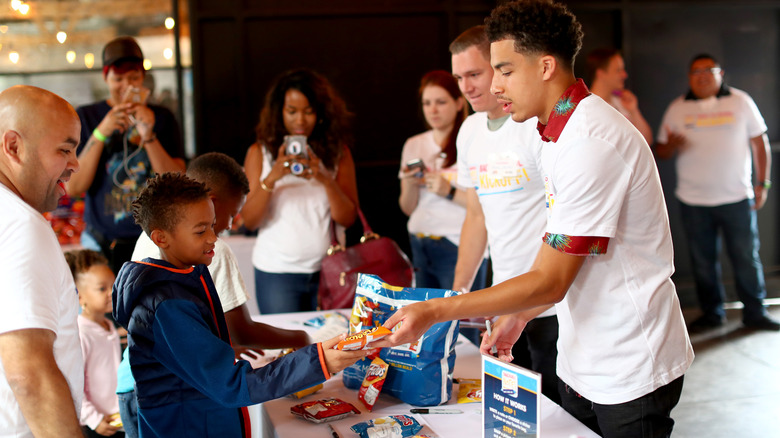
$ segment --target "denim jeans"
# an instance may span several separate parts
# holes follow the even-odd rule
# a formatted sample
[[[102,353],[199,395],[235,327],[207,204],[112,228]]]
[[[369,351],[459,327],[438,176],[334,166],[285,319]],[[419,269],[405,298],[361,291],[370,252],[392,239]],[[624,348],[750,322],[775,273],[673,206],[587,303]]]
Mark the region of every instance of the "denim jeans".
[[[126,438],[139,438],[138,425],[138,417],[136,396],[134,391],[123,393],[119,393],[117,394],[119,402],[119,411],[123,426]]]
[[[666,385],[661,387],[650,393],[631,401],[613,405],[606,405],[594,403],[577,393],[563,381],[559,379],[559,390],[562,400],[561,406],[579,421],[604,438],[658,438],[671,436],[674,421],[669,414],[679,401],[683,385],[683,376]]]
[[[766,313],[763,303],[766,294],[763,270],[759,254],[759,240],[756,211],[752,209],[755,201],[747,199],[737,203],[711,207],[691,206],[681,202],[681,215],[689,247],[698,300],[705,317],[716,319],[725,317],[724,303],[725,290],[721,280],[721,265],[719,261],[721,242],[718,232],[722,231],[723,240],[733,269],[738,297],[744,305],[743,314],[743,321],[754,321],[763,317]]]
[[[445,238],[437,238],[419,237],[410,233],[410,241],[412,256],[412,261],[415,271],[415,277],[416,287],[427,288],[452,289],[453,282],[459,247]],[[487,269],[487,259],[484,259],[477,271],[471,290],[483,289],[486,285]]]
[[[309,274],[291,273],[270,273],[255,269],[255,288],[257,301],[260,313],[265,314],[312,311],[317,309],[317,295],[319,284],[319,272]]]

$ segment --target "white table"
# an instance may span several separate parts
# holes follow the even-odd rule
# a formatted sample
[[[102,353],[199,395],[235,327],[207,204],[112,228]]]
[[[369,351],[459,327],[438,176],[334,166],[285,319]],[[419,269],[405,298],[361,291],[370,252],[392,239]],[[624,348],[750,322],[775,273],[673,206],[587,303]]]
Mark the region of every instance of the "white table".
[[[326,424],[316,424],[298,418],[290,413],[290,407],[308,401],[331,397],[335,397],[351,403],[361,411],[361,415],[352,415],[341,420],[330,423],[342,438],[358,437],[349,428],[354,424],[371,419],[396,414],[410,415],[411,406],[391,396],[381,394],[372,412],[368,412],[357,397],[357,391],[345,388],[342,382],[342,375],[338,374],[325,383],[323,389],[302,399],[283,398],[250,407],[253,423],[253,435],[268,438],[331,437]],[[441,438],[481,437],[482,403],[457,404],[457,385],[453,385],[453,395],[446,407],[463,410],[463,415],[411,415],[429,427]],[[541,435],[546,438],[599,437],[548,398],[542,396],[541,415]],[[454,378],[481,378],[481,356],[476,346],[461,337],[456,346],[456,365],[454,371]],[[292,314],[260,315],[253,319],[281,328],[304,329],[312,333],[317,330],[303,325],[302,322],[324,312],[306,312]]]

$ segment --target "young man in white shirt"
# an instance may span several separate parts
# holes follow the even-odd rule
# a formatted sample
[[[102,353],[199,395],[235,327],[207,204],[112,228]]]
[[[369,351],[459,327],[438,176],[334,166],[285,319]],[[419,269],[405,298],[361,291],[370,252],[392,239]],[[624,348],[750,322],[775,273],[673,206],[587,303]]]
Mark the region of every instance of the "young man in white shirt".
[[[725,290],[720,277],[719,248],[719,230],[723,236],[733,268],[737,293],[744,306],[741,317],[747,328],[780,331],[780,323],[769,315],[763,304],[766,293],[762,264],[759,255],[759,241],[756,211],[763,206],[770,186],[771,156],[766,125],[756,105],[748,94],[723,83],[723,71],[712,55],[702,54],[692,60],[689,73],[690,92],[674,100],[665,113],[656,146],[657,155],[664,159],[676,156],[677,181],[676,196],[680,202],[682,221],[686,232],[698,297],[703,315],[689,325],[689,330],[693,332],[720,326],[725,322],[724,298]],[[758,184],[753,184],[752,164],[755,168]]]
[[[75,110],[62,98],[39,88],[27,86],[14,86],[0,93],[0,201],[3,211],[0,215],[0,239],[3,243],[3,250],[0,254],[0,280],[3,284],[3,302],[0,311],[0,437],[74,437],[82,435],[78,414],[83,396],[84,368],[77,323],[79,305],[74,282],[55,235],[42,213],[54,210],[65,191],[64,185],[80,167],[75,155],[79,139],[80,122]]]
[[[522,123],[512,122],[490,90],[493,73],[490,63],[490,45],[483,26],[475,26],[465,31],[451,43],[452,70],[462,92],[476,113],[466,119],[460,129],[457,140],[458,156],[458,185],[467,188],[466,218],[463,223],[453,289],[468,292],[488,242],[493,270],[493,284],[497,284],[523,273],[529,269],[541,244],[545,223],[545,202],[540,161],[541,141],[535,129],[536,119]],[[554,308],[550,308],[529,323],[513,350],[514,362],[542,374],[542,392],[555,403],[560,403],[556,370],[558,324]]]
[[[631,122],[641,133],[649,145],[653,145],[653,136],[652,129],[640,111],[636,95],[625,88],[625,82],[628,77],[625,67],[625,63],[620,51],[610,48],[600,48],[590,52],[586,59],[586,66],[591,82],[590,88],[591,92],[613,106]]]
[[[500,359],[509,359],[511,348],[528,321],[554,304],[559,314],[558,370],[563,408],[603,437],[670,436],[674,422],[670,415],[681,394],[683,375],[694,358],[671,276],[673,269],[673,252],[667,212],[653,154],[639,132],[609,104],[590,95],[583,82],[574,78],[573,61],[582,44],[581,26],[565,6],[544,0],[525,0],[505,4],[495,9],[486,23],[494,72],[492,91],[516,123],[538,117],[538,129],[544,140],[542,162],[548,207],[546,233],[531,271],[491,288],[449,298],[430,300],[401,308],[384,324],[390,328],[402,323],[394,334],[376,343],[376,347],[406,343],[418,339],[430,325],[440,321],[485,315],[504,314],[496,323],[491,337],[484,339],[480,349],[486,354],[496,345]]]

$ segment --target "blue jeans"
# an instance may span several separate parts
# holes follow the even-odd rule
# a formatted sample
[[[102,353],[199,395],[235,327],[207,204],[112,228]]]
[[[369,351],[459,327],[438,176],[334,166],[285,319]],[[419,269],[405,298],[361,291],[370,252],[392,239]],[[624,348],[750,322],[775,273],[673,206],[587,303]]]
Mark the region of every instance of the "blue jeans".
[[[717,320],[725,317],[724,303],[725,290],[721,280],[721,265],[719,261],[721,242],[718,234],[721,230],[728,256],[732,265],[738,297],[744,305],[743,314],[743,321],[753,321],[763,318],[766,313],[763,303],[766,293],[763,270],[759,254],[759,240],[756,211],[752,209],[755,201],[747,199],[737,203],[711,207],[691,206],[681,202],[681,215],[688,241],[698,300],[705,317]]]
[[[453,282],[459,247],[445,238],[438,238],[418,237],[410,233],[410,241],[412,256],[412,262],[414,267],[416,287],[426,288],[452,289]],[[475,278],[471,290],[483,289],[486,285],[487,267],[487,258],[480,265]]]
[[[561,406],[573,416],[596,433],[605,438],[658,438],[671,436],[674,421],[669,414],[678,402],[682,391],[683,383],[683,376],[666,385],[661,387],[650,393],[631,401],[613,405],[606,405],[594,403],[577,393],[563,381],[559,380],[559,390],[562,400]]]
[[[319,272],[309,274],[289,273],[270,273],[255,269],[255,288],[257,301],[260,313],[265,314],[312,311],[317,309],[317,295],[319,284]]]
[[[139,438],[138,425],[138,417],[136,396],[134,391],[123,393],[119,393],[117,394],[119,402],[119,411],[123,426],[126,438]]]

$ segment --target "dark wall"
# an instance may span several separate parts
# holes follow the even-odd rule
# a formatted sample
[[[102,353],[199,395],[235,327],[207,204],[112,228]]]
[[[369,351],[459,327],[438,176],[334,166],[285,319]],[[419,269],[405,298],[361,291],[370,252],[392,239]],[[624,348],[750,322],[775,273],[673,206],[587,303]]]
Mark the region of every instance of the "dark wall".
[[[360,202],[375,231],[394,238],[406,249],[405,218],[396,204],[399,191],[396,177],[403,140],[425,129],[418,102],[417,89],[420,77],[431,69],[450,69],[449,42],[463,30],[482,21],[498,2],[474,0],[344,0],[283,2],[279,0],[190,0],[196,121],[196,142],[198,153],[214,150],[224,151],[242,162],[247,146],[254,141],[254,129],[266,90],[273,77],[287,69],[304,66],[320,71],[332,81],[354,113],[355,154]],[[595,47],[614,46],[623,50],[629,75],[628,85],[637,95],[644,115],[655,131],[669,102],[687,89],[686,68],[692,55],[707,51],[721,59],[728,83],[751,93],[766,119],[772,141],[779,139],[780,98],[776,76],[779,62],[778,22],[780,17],[780,1],[678,1],[624,0],[589,2],[566,1],[579,18],[586,34],[581,58]],[[673,187],[675,176],[672,162],[659,163],[669,207],[675,241],[678,278],[689,275],[688,252],[682,238]],[[759,213],[764,264],[776,264],[779,257],[774,192],[768,205]],[[575,71],[582,77],[582,60],[577,60]]]

